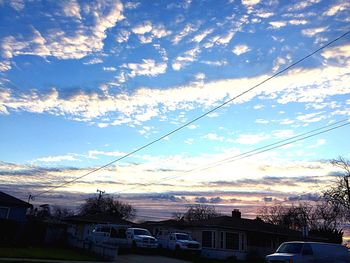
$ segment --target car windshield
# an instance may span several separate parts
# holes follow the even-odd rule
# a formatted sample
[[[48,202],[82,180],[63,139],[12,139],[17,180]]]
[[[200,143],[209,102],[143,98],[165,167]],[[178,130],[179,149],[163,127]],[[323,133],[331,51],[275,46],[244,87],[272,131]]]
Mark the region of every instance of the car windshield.
[[[135,235],[146,235],[150,236],[151,235],[149,231],[148,230],[140,229],[135,229],[134,232]]]
[[[297,254],[301,253],[302,247],[302,243],[284,243],[278,248],[276,252],[279,253],[286,253]]]
[[[177,241],[178,240],[191,240],[190,236],[186,234],[176,234]]]

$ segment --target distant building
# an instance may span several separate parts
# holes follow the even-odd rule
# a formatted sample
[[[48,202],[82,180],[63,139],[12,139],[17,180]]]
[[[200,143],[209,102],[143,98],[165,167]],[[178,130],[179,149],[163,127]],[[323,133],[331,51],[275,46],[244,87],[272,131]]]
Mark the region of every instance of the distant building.
[[[13,221],[21,222],[25,222],[26,220],[26,213],[28,208],[33,208],[33,206],[27,202],[21,200],[15,197],[0,191],[0,219],[15,220]]]
[[[209,219],[192,222],[169,220],[157,222],[151,221],[143,223],[143,226],[149,229],[154,235],[174,232],[179,231],[190,233],[195,240],[201,243],[202,247],[202,256],[211,258],[224,259],[232,257],[243,260],[249,257],[262,257],[275,251],[278,246],[283,242],[293,240],[304,240],[301,232],[266,223],[258,219],[249,219],[241,218],[241,213],[237,210],[233,210],[231,216],[221,216]]]

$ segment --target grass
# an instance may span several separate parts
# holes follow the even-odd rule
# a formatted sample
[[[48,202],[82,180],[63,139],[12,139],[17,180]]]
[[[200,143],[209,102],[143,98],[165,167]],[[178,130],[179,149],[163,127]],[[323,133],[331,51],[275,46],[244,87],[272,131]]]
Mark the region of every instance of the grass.
[[[9,247],[0,247],[0,257],[9,258],[18,258],[41,259],[65,260],[97,261],[101,261],[101,258],[86,252],[86,251],[79,250],[68,248],[41,247],[27,247],[23,248]]]

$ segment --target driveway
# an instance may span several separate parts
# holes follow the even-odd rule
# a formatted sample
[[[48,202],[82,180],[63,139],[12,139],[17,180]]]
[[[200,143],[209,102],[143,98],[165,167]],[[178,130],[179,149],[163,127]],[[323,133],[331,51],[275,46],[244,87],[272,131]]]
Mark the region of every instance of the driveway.
[[[190,261],[186,261],[178,259],[171,258],[167,257],[150,255],[118,255],[118,256],[115,262],[120,263],[190,263]]]

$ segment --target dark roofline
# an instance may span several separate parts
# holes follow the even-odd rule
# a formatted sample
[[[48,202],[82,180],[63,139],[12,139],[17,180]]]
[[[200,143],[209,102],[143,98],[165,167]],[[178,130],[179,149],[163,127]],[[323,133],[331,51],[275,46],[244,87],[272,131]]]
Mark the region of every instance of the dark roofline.
[[[64,221],[74,223],[83,224],[87,223],[100,224],[115,224],[130,225],[134,225],[134,223],[127,220],[122,219],[112,215],[108,213],[99,213],[101,214],[85,215],[76,215],[67,217],[63,219]]]
[[[18,207],[33,208],[33,205],[29,203],[15,197],[5,193],[1,191],[0,192],[0,206],[7,206]]]

